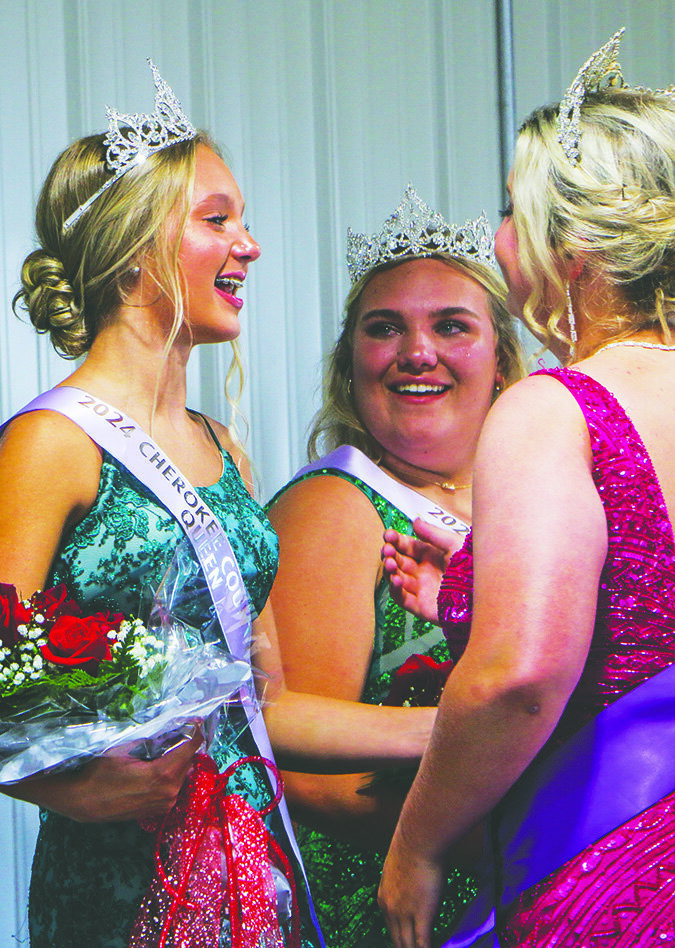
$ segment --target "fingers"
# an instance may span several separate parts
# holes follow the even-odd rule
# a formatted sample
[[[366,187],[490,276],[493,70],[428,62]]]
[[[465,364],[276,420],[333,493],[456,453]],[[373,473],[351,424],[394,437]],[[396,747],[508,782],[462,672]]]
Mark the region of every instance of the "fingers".
[[[416,539],[412,536],[401,534],[394,530],[388,529],[384,533],[385,546],[392,549],[396,555],[396,553],[415,558],[415,552],[418,546]]]
[[[417,857],[413,852],[406,852],[405,847],[394,841],[386,860],[378,894],[378,902],[386,920],[395,948],[430,948],[432,924],[437,912],[444,879],[442,867]]]
[[[453,530],[447,530],[428,523],[420,518],[416,518],[413,524],[415,536],[429,544],[435,547],[444,554],[450,554],[456,552],[463,544],[464,538]]]

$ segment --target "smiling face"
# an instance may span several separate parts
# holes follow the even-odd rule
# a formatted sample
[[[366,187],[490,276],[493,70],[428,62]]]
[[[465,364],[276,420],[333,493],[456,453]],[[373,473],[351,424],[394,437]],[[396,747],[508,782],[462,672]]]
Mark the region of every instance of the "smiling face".
[[[238,315],[243,303],[239,293],[246,277],[248,265],[260,256],[260,247],[242,224],[244,204],[240,191],[230,171],[220,157],[208,147],[201,145],[197,148],[193,194],[179,253],[179,263],[186,283],[185,304],[186,320],[191,328],[193,342],[218,342],[236,338],[240,330]]]
[[[471,469],[478,436],[491,402],[498,374],[495,334],[491,319],[487,292],[478,282],[439,259],[415,259],[376,274],[362,292],[354,330],[352,372],[354,401],[361,421],[376,441],[388,452],[416,466],[436,471]]]

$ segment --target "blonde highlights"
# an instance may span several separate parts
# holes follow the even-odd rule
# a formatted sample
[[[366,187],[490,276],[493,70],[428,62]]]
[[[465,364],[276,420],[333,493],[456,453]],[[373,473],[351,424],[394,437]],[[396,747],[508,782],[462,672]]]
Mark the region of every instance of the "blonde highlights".
[[[72,227],[63,231],[63,221],[111,176],[106,167],[102,134],[77,140],[57,158],[42,188],[36,211],[36,231],[40,247],[27,256],[21,271],[21,288],[13,300],[14,311],[21,304],[39,333],[48,333],[56,350],[68,359],[86,354],[101,327],[123,301],[137,279],[138,268],[148,264],[159,293],[164,293],[174,309],[174,321],[167,343],[167,352],[182,325],[184,288],[177,259],[194,180],[196,149],[201,144],[214,148],[209,138],[201,132],[194,140],[177,143],[150,156],[141,166],[128,172],[107,191],[101,195]]]
[[[524,307],[524,321],[545,342],[561,341],[572,345],[566,329],[566,272],[571,262],[582,259],[587,276],[599,275],[613,291],[613,305],[606,313],[594,313],[594,334],[613,339],[645,329],[657,329],[667,341],[675,324],[675,98],[665,94],[639,90],[611,88],[587,95],[581,110],[581,162],[572,165],[557,140],[557,106],[538,109],[524,122],[517,142],[512,181],[514,223],[518,238],[518,260],[532,290]],[[536,316],[546,311],[548,319],[543,327]]]

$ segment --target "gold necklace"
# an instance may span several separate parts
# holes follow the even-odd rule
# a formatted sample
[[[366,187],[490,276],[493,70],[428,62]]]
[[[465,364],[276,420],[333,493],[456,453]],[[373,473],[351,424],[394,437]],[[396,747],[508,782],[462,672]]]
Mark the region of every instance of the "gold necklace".
[[[468,489],[472,487],[472,480],[465,484],[456,484],[451,481],[437,479],[433,477],[433,472],[415,466],[401,459],[396,459],[395,464],[391,464],[388,457],[386,466],[394,473],[401,473],[403,477],[411,477],[419,483],[426,484],[431,484],[449,492],[454,492]],[[402,465],[409,469],[405,473],[396,471],[396,465]],[[379,466],[383,466],[381,461]]]

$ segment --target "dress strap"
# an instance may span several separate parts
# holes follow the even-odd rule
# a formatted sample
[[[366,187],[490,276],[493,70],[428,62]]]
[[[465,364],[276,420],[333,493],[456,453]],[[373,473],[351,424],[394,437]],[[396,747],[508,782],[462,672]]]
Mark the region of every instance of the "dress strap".
[[[222,450],[222,445],[207,417],[200,412],[192,409],[187,409],[190,414],[198,418],[202,421],[214,443],[219,450]]]

